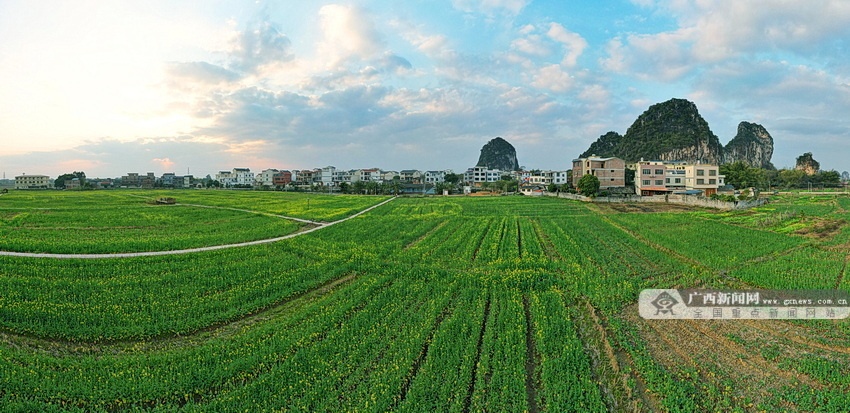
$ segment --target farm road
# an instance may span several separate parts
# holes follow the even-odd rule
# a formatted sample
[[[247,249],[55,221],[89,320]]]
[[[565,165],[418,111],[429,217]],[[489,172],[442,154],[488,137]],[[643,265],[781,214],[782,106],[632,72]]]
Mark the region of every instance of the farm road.
[[[179,250],[154,251],[127,253],[84,254],[27,253],[23,252],[0,251],[0,256],[6,256],[36,258],[71,259],[103,259],[170,255],[183,254],[249,246],[276,242],[314,232],[351,219],[366,213],[395,199],[393,197],[356,213],[348,217],[326,223],[311,221],[298,218],[269,214],[265,214],[309,224],[317,225],[313,228],[279,237],[239,243],[195,248]],[[259,213],[253,211],[222,207],[215,207],[199,205],[190,205],[195,207],[217,208],[241,211],[252,213]]]

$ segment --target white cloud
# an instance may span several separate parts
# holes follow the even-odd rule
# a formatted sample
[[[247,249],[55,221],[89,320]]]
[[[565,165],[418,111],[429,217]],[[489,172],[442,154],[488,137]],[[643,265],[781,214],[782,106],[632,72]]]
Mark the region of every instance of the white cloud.
[[[561,68],[559,65],[554,64],[540,68],[534,76],[532,83],[533,86],[542,89],[546,89],[555,92],[561,93],[569,91],[575,83],[575,79]]]
[[[511,48],[526,55],[540,57],[544,57],[548,56],[552,53],[548,45],[544,43],[539,35],[531,35],[527,37],[514,40],[511,45]]]
[[[568,30],[558,23],[551,23],[549,29],[546,33],[548,37],[561,44],[565,50],[565,54],[561,64],[566,67],[575,67],[578,59],[582,54],[588,45],[587,41],[580,35]]]
[[[470,13],[480,13],[489,16],[502,13],[513,15],[518,15],[532,0],[452,0],[453,6],[459,10]]]
[[[804,59],[816,56],[834,59],[842,51],[836,44],[850,36],[850,3],[838,0],[824,1],[813,3],[784,0],[780,1],[764,0],[718,2],[701,0],[669,0],[655,3],[641,2],[646,7],[654,5],[658,11],[675,17],[679,28],[665,32],[644,34],[631,33],[619,36],[607,44],[608,58],[601,61],[605,68],[619,73],[634,72],[641,78],[674,81],[693,73],[706,65],[766,52],[781,52],[794,54]]]
[[[380,54],[383,50],[384,44],[369,15],[362,10],[354,6],[328,5],[321,8],[319,12],[320,25],[324,38],[319,47],[319,59],[324,59],[327,63],[327,67],[332,69],[337,67],[350,58],[371,58]]]

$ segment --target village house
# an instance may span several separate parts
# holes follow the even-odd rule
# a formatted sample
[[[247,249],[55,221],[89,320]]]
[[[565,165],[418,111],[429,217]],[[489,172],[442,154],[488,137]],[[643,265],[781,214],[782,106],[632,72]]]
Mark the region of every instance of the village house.
[[[53,179],[52,181],[48,175],[29,175],[24,174],[15,177],[15,189],[48,189],[53,188]]]
[[[625,163],[623,159],[612,157],[604,158],[592,155],[586,158],[573,159],[572,178],[573,179],[572,186],[577,187],[578,183],[582,176],[588,174],[596,176],[599,180],[601,190],[625,187]]]

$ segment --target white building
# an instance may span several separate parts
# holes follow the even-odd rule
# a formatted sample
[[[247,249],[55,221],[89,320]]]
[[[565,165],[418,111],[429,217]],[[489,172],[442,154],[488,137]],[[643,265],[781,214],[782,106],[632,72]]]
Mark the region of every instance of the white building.
[[[238,185],[243,185],[252,186],[254,183],[254,173],[248,168],[234,168],[230,171],[221,171],[216,174],[216,180],[220,182],[223,187],[230,187]]]
[[[506,173],[497,169],[489,169],[484,166],[476,166],[467,170],[464,175],[464,181],[479,187],[482,183],[489,182],[495,182],[501,179],[501,176]]]
[[[23,174],[15,177],[15,189],[46,189],[53,188],[53,182],[48,176],[44,175],[29,175]]]
[[[675,191],[699,191],[706,196],[710,196],[716,193],[718,188],[725,185],[725,176],[719,174],[719,166],[708,164],[690,164],[679,161],[641,161],[635,165],[635,185],[636,193],[640,195],[657,195],[671,193]]]
[[[360,169],[356,170],[352,173],[351,180],[352,183],[359,181],[372,182],[381,182],[383,179],[383,175],[382,171],[378,168],[371,168],[369,169]]]
[[[235,179],[231,171],[220,171],[216,173],[215,180],[219,182],[222,187],[230,187],[235,185]]]
[[[451,169],[439,171],[424,171],[424,179],[425,183],[429,183],[433,184],[445,182],[445,177],[449,174],[453,174],[453,172]]]
[[[260,187],[266,186],[269,187],[274,187],[274,176],[280,172],[279,170],[270,168],[263,171],[255,175],[254,181],[254,185]]]
[[[403,170],[399,172],[400,180],[403,182],[417,184],[421,183],[422,176],[422,172],[418,170]]]
[[[333,166],[327,166],[320,169],[315,170],[313,178],[314,182],[319,185],[325,187],[330,186],[334,186],[334,177],[337,169]]]
[[[383,171],[382,176],[383,181],[387,182],[391,182],[396,178],[400,179],[400,173],[397,171]]]
[[[335,186],[339,186],[340,184],[345,183],[350,184],[352,176],[352,171],[340,170],[335,170],[333,177],[333,181]]]

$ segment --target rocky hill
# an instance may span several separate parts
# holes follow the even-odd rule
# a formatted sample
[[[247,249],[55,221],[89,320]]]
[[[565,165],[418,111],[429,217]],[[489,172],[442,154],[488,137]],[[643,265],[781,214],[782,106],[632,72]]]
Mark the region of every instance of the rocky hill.
[[[814,159],[811,152],[808,152],[796,158],[796,162],[795,169],[803,171],[808,175],[813,175],[818,173],[820,165],[819,162]]]
[[[484,145],[481,150],[477,166],[484,166],[491,169],[498,169],[504,171],[514,171],[519,170],[519,163],[517,159],[515,148],[509,143],[501,137],[496,137]]]
[[[650,106],[629,128],[624,136],[610,131],[599,138],[579,157],[584,157],[594,154],[601,156],[617,156],[631,163],[641,159],[650,160],[677,160],[691,162],[704,162],[718,164],[740,160],[750,165],[762,167],[772,167],[770,160],[773,153],[773,139],[761,125],[743,122],[739,126],[738,134],[725,148],[699,113],[695,103],[682,99],[673,99]]]
[[[768,169],[776,169],[771,162],[773,151],[773,139],[766,129],[762,125],[746,122],[741,122],[738,126],[737,135],[724,147],[724,163],[729,163],[740,161],[753,167]]]

